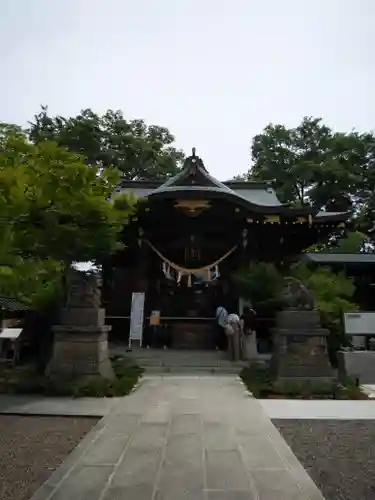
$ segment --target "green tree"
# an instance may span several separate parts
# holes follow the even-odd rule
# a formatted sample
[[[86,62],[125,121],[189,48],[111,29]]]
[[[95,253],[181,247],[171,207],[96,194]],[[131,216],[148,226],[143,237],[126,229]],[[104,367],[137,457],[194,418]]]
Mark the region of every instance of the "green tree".
[[[41,112],[34,116],[34,120],[30,123],[29,136],[34,143],[38,143],[44,140],[52,140],[74,152],[78,153],[83,155],[86,163],[91,166],[102,167],[114,167],[120,170],[123,178],[129,180],[159,180],[175,175],[180,169],[184,154],[172,146],[174,138],[167,128],[152,125],[148,127],[143,120],[126,120],[122,112],[110,110],[101,116],[88,109],[82,111],[75,117],[50,116],[47,107],[42,107]]]
[[[353,231],[348,233],[347,233],[345,237],[340,239],[337,243],[332,249],[333,252],[338,253],[357,253],[362,251],[366,251],[370,243],[369,237],[365,234],[359,231]]]
[[[356,224],[359,230],[365,234],[369,236],[374,246],[375,243],[375,192],[373,191],[367,195],[364,199],[362,204],[360,207],[356,216]],[[369,182],[373,182],[372,186],[375,186],[375,181],[370,180]]]
[[[24,293],[36,294],[32,288],[39,281],[44,284],[48,275],[53,281],[62,268],[69,271],[72,261],[90,261],[99,262],[122,245],[121,234],[133,211],[133,200],[124,201],[124,195],[111,203],[110,199],[119,181],[119,172],[115,169],[106,169],[86,165],[80,156],[65,149],[50,141],[43,141],[35,145],[29,142],[26,135],[18,128],[3,124],[0,128],[0,231],[1,263],[0,276],[2,287],[14,292],[18,282]],[[32,270],[35,266],[35,279],[32,286]]]
[[[316,243],[318,244],[313,245],[306,250],[309,252],[317,252],[348,253],[356,253],[363,252],[372,251],[371,238],[367,235],[359,231],[352,231],[347,233],[341,238],[332,237],[328,243],[329,244]]]
[[[232,277],[239,295],[246,299],[251,300],[252,304],[257,307],[265,303],[276,303],[280,298],[283,287],[283,278],[273,263],[261,262],[254,262],[247,266],[240,268]]]
[[[321,316],[323,326],[329,329],[330,333],[328,339],[328,347],[331,363],[335,368],[337,364],[336,351],[342,347],[346,346],[350,343],[342,327],[342,317],[343,313],[357,310],[358,307],[353,300],[353,296],[355,292],[355,285],[352,279],[348,278],[344,272],[334,273],[329,267],[322,267],[318,269],[311,269],[303,263],[299,262],[292,267],[292,275],[301,281],[312,293],[315,297],[317,302],[317,307]]]
[[[274,180],[276,189],[282,201],[298,205],[313,204],[322,209],[345,211],[360,207],[366,204],[373,190],[375,171],[375,138],[373,134],[360,134],[356,132],[345,133],[335,133],[318,118],[305,117],[299,126],[289,129],[282,125],[268,125],[261,134],[254,137],[252,145],[252,157],[253,165],[246,176],[251,179]]]
[[[348,312],[356,309],[356,305],[351,301],[355,291],[355,286],[352,280],[346,276],[344,272],[335,273],[330,269],[326,267],[321,267],[317,269],[311,269],[301,262],[293,266],[292,271],[292,275],[304,283],[307,288],[312,292],[316,299],[318,308],[322,315],[326,325],[339,320],[343,312]]]
[[[20,257],[14,257],[12,261],[8,260],[7,265],[0,265],[0,295],[19,299],[23,303],[29,305],[32,309],[39,310],[43,310],[52,306],[57,306],[61,301],[63,297],[62,276],[63,278],[63,267],[61,263],[50,259],[36,260],[38,259],[23,259]]]

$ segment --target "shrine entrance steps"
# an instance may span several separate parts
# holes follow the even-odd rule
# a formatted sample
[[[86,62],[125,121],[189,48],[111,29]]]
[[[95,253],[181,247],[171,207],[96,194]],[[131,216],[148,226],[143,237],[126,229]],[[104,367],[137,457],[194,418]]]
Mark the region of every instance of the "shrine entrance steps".
[[[140,348],[133,348],[131,352],[128,352],[126,346],[110,345],[110,352],[111,356],[120,356],[132,360],[145,369],[146,374],[239,374],[241,369],[248,364],[243,361],[238,361],[234,362],[229,360],[227,353],[219,351],[195,350],[154,349]]]

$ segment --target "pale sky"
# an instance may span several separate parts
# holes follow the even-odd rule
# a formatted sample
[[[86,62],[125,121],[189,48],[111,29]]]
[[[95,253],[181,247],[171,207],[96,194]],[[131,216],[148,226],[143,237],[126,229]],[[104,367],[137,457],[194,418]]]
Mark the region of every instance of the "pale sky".
[[[48,104],[51,113],[71,116],[88,107],[100,113],[109,108],[122,110],[128,118],[144,118],[147,123],[165,126],[176,136],[176,145],[189,153],[194,145],[211,173],[223,181],[247,170],[250,162],[250,140],[270,122],[294,126],[306,115],[323,117],[327,124],[340,131],[358,130],[367,131],[374,129],[375,113],[375,0],[26,0],[0,0],[0,40],[2,48],[0,86],[0,120],[25,125],[42,104]]]

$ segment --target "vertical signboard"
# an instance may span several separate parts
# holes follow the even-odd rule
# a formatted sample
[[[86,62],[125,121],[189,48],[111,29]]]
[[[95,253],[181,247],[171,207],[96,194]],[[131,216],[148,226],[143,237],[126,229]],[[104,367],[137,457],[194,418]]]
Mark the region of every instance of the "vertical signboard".
[[[130,321],[129,344],[129,349],[133,341],[139,342],[139,345],[142,346],[143,334],[144,308],[145,294],[140,292],[135,292],[132,294],[131,313]]]
[[[352,336],[352,343],[355,348],[360,349],[366,349],[366,343],[367,345],[366,337],[370,336],[375,336],[375,312],[369,312],[359,311],[352,313],[344,313],[344,321],[345,333],[350,336]]]
[[[153,310],[152,312],[151,310],[150,321],[150,326],[159,326],[160,324],[160,311],[158,310]]]

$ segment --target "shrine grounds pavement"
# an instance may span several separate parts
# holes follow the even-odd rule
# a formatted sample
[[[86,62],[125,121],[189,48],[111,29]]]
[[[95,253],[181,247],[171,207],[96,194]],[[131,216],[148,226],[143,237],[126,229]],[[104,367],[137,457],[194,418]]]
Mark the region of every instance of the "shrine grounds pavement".
[[[194,377],[146,377],[137,392],[126,398],[50,398],[31,396],[0,396],[0,500],[26,500],[47,480],[34,499],[64,498],[65,494],[77,498],[101,498],[125,498],[152,498],[156,500],[172,498],[239,499],[249,498],[282,500],[288,470],[301,470],[280,436],[267,418],[271,419],[327,500],[373,500],[375,496],[375,401],[285,400],[252,400],[236,377],[214,376]],[[99,489],[93,493],[86,483],[98,470],[105,475],[109,468],[112,472],[101,480],[107,486],[101,490],[100,479],[92,479]],[[137,460],[120,481],[122,488],[117,484],[119,475],[135,452]],[[310,497],[299,487],[298,493],[290,498],[323,498],[312,488]],[[203,492],[198,488],[199,468],[203,471]],[[266,464],[271,448],[279,453]],[[154,482],[151,475],[159,459],[159,468]],[[243,474],[248,479],[248,491],[243,489]],[[218,474],[223,484],[211,484]],[[178,489],[178,481],[189,486],[184,489]],[[149,467],[142,461],[149,452]],[[289,483],[289,488],[299,480],[294,476]],[[265,481],[270,480],[263,490],[259,478]],[[194,468],[194,452],[200,456]],[[164,471],[169,471],[169,485]],[[62,466],[51,476],[52,472],[63,462]],[[225,464],[226,460],[232,461],[228,468]],[[90,431],[103,416],[102,420]]]
[[[31,500],[64,500],[69,498],[83,500],[293,500],[325,500],[320,491],[294,455],[264,411],[260,402],[250,396],[240,380],[234,376],[149,376],[142,380],[138,389],[129,396],[116,401],[94,428],[34,495]]]

